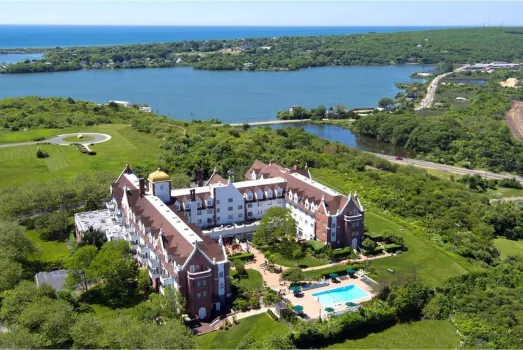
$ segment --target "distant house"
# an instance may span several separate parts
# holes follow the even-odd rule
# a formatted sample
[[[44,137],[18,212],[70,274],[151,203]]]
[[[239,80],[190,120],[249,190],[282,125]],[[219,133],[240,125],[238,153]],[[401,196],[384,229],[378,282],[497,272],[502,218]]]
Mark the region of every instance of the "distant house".
[[[54,290],[58,291],[63,290],[65,286],[65,282],[68,274],[67,270],[61,269],[63,270],[58,270],[47,272],[40,272],[35,275],[35,282],[38,287],[40,287],[45,284],[51,286]]]
[[[467,98],[463,97],[456,97],[455,100],[460,101],[467,101]]]
[[[130,102],[126,101],[108,101],[110,102],[117,103],[115,104],[123,106],[125,107],[129,107],[131,106]]]
[[[183,59],[181,58],[177,58],[176,63],[179,64],[177,63],[182,63],[183,61]]]
[[[300,107],[301,106],[295,105],[289,108],[289,112],[293,113],[296,109]]]
[[[152,112],[152,108],[148,106],[144,105],[140,105],[138,106],[140,111],[147,112],[149,113]]]

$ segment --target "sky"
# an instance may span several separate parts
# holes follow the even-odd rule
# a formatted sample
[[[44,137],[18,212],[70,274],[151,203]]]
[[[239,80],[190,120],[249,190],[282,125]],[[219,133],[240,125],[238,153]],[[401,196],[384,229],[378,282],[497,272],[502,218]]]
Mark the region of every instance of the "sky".
[[[450,26],[515,25],[523,25],[523,1],[446,1],[442,0],[430,1],[353,1],[349,0],[341,1],[316,0],[304,1],[283,0],[279,1],[261,0],[214,1],[204,0],[181,1],[173,0],[18,0],[0,0],[0,24],[43,24],[64,25],[68,24],[93,25],[189,25],[228,26],[236,25],[269,26]]]

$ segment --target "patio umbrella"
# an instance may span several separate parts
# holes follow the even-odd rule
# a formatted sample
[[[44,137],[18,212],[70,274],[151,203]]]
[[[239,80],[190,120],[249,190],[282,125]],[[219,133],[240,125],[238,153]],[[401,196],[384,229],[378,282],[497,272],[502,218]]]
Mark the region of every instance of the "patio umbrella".
[[[290,290],[295,293],[299,292],[301,290],[301,286],[293,286],[289,288],[291,289]]]
[[[354,269],[349,269],[348,268],[347,273],[352,275],[353,274],[356,272]]]
[[[299,305],[295,305],[293,308],[294,311],[298,313],[299,313],[303,312],[303,308],[304,310],[303,306]]]
[[[336,273],[331,273],[328,275],[332,278],[338,277],[338,274]]]
[[[334,312],[334,309],[330,307],[326,307],[328,308],[325,308],[325,311],[330,313]]]
[[[345,305],[349,307],[354,307],[358,306],[358,304],[351,302],[346,302]]]

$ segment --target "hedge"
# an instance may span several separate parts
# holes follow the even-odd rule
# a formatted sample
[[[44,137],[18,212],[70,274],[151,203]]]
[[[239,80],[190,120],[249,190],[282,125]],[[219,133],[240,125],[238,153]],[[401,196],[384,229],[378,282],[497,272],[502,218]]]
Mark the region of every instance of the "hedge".
[[[335,250],[332,252],[332,256],[335,260],[336,259],[342,258],[350,256],[352,253],[352,247],[348,247],[337,250]]]
[[[381,254],[384,250],[383,246],[377,246],[373,251],[369,251],[363,248],[360,248],[360,251],[364,256],[375,255]]]
[[[237,259],[244,261],[249,261],[254,259],[254,254],[250,253],[242,253],[234,255],[228,257],[229,261]]]
[[[404,246],[403,245],[395,244],[388,244],[386,245],[385,246],[385,251],[388,252],[399,250],[404,250]]]
[[[341,265],[329,267],[321,269],[305,271],[303,273],[305,278],[314,279],[320,279],[323,277],[328,277],[332,273],[336,273],[339,275],[343,275],[347,274],[347,269],[352,269],[356,270],[364,268],[364,264],[355,264],[353,265]]]
[[[310,247],[315,251],[318,252],[322,251],[325,247],[325,243],[324,245],[322,242],[314,240],[308,240],[307,242],[306,240],[306,245]]]
[[[383,240],[384,236],[380,233],[370,232],[368,232],[364,235],[375,241],[379,241]]]

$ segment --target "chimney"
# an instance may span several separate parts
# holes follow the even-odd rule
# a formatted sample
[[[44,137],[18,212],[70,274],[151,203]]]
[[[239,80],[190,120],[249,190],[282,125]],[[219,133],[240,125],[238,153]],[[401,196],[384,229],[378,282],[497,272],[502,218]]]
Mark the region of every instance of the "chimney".
[[[202,187],[203,185],[203,177],[202,172],[203,171],[199,170],[197,172],[197,185],[198,187]]]
[[[190,199],[191,201],[195,201],[195,191],[196,190],[192,189],[190,191]]]
[[[293,170],[297,170],[298,169],[298,165],[296,164],[298,164],[298,160],[296,160],[293,166]]]
[[[139,178],[139,185],[140,191],[140,195],[142,198],[145,194],[145,179],[143,178]]]
[[[275,159],[271,159],[269,163],[269,165],[273,165],[275,163]]]

